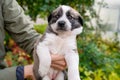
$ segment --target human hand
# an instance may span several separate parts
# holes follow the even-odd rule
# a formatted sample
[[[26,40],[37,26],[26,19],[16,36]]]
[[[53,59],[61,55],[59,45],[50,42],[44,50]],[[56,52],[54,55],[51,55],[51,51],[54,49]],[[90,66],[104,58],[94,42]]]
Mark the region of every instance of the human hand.
[[[66,66],[66,62],[64,56],[57,54],[51,54],[51,58],[52,64],[51,62],[51,67],[57,70],[61,70],[59,71],[64,70],[65,70],[67,65]]]
[[[66,62],[64,56],[57,54],[51,54],[51,61],[52,59],[51,67],[57,70],[61,70],[59,71],[64,70],[66,69]],[[25,66],[24,67],[24,78],[29,78],[33,80],[35,80],[35,78],[33,72],[33,65],[27,65]]]
[[[33,65],[27,65],[25,66],[24,67],[24,78],[29,78],[33,80],[35,80],[35,78],[33,74]]]

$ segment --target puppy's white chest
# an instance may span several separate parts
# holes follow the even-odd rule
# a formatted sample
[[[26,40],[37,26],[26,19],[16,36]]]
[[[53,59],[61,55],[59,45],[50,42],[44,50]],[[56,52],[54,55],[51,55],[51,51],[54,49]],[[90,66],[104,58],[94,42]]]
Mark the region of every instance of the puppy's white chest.
[[[47,35],[48,37],[46,38],[49,38],[45,40],[49,42],[47,42],[48,44],[47,45],[51,53],[56,54],[63,54],[63,55],[69,51],[71,49],[76,49],[76,42],[74,37],[62,38],[61,38],[58,36],[51,35]]]
[[[66,45],[65,46],[66,42],[67,41],[63,41],[65,40],[59,38],[55,38],[55,41],[52,42],[51,45],[48,45],[50,52],[54,54],[63,54],[65,53],[62,53],[66,51],[64,50]]]

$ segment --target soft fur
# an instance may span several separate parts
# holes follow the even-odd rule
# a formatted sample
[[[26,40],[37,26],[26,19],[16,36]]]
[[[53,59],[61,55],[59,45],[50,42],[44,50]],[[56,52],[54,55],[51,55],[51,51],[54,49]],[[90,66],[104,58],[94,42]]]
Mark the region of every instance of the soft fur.
[[[76,36],[82,32],[83,21],[82,20],[81,16],[77,11],[72,8],[68,6],[62,5],[53,11],[48,18],[48,26],[46,31],[40,40],[37,42],[34,55],[34,62],[35,60],[34,67],[34,72],[36,79],[37,80],[64,80],[64,75],[62,71],[60,72],[57,71],[50,67],[51,63],[51,58],[50,54],[59,54],[64,55],[68,68],[68,80],[80,80],[79,69],[78,64],[79,66],[79,58],[77,50],[76,41]]]

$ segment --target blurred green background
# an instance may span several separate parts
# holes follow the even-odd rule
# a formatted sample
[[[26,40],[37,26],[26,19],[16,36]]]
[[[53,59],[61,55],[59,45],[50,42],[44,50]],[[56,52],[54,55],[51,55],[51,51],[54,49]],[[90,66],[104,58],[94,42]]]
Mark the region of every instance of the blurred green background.
[[[82,16],[83,16],[84,22],[84,28],[83,33],[79,35],[77,39],[77,43],[79,54],[80,59],[79,66],[80,76],[82,80],[120,80],[120,48],[119,31],[108,31],[109,28],[107,23],[111,22],[108,19],[106,24],[105,22],[104,24],[104,20],[101,19],[101,15],[100,14],[102,10],[100,10],[109,6],[104,0],[97,0],[99,1],[93,0],[71,0],[73,1],[67,0],[17,0],[24,10],[26,15],[28,15],[34,23],[34,29],[38,32],[42,34],[46,28],[47,24],[47,17],[50,13],[53,10],[60,5],[68,5],[79,11]],[[8,67],[19,65],[26,65],[32,63],[33,63],[33,61],[31,55],[26,54],[23,50],[18,47],[18,46],[13,40],[10,36],[10,35],[6,33],[6,37],[4,42],[7,53],[5,60],[8,65]],[[113,36],[114,37],[108,38],[105,37],[107,32],[111,32]],[[39,18],[45,21],[44,23],[36,23],[38,19]],[[99,6],[98,7],[97,10],[95,5]],[[114,27],[114,25],[110,25],[113,27]],[[119,27],[120,27],[120,26],[116,26]]]

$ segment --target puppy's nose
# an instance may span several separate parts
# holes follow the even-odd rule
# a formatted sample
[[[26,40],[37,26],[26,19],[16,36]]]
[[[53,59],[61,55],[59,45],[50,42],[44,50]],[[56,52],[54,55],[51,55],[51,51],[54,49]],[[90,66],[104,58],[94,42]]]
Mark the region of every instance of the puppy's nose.
[[[60,27],[64,27],[65,23],[65,21],[59,21],[58,24]]]

